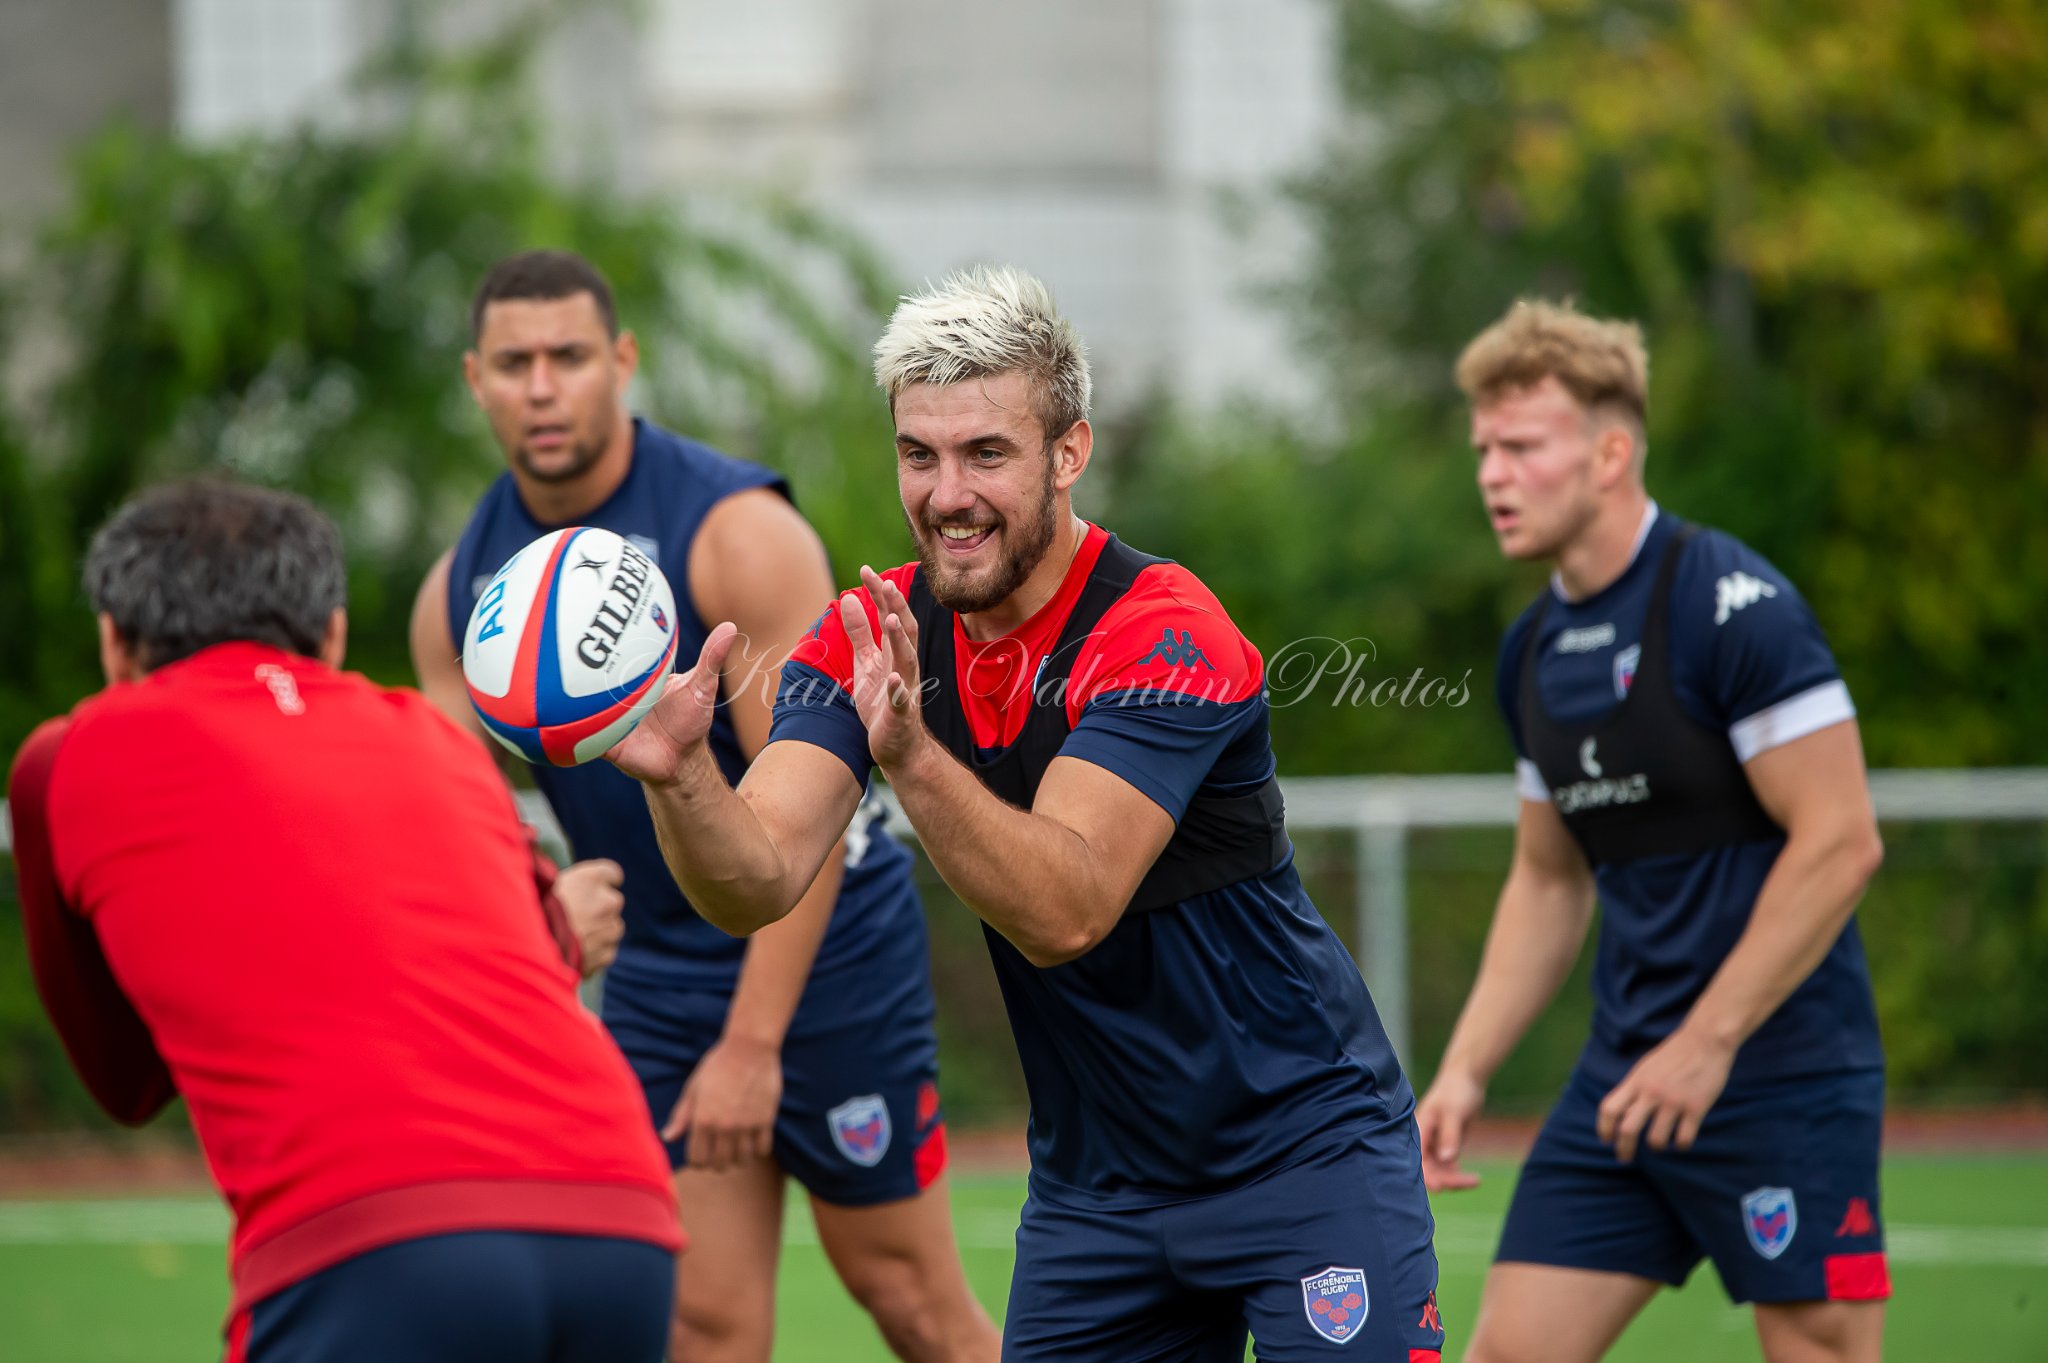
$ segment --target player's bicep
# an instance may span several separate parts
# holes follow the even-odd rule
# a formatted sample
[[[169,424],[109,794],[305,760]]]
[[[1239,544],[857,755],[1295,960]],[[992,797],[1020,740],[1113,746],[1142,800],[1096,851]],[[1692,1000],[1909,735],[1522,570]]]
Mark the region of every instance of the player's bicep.
[[[751,760],[768,742],[781,667],[817,623],[821,610],[835,598],[822,542],[794,506],[773,490],[763,488],[735,494],[716,505],[692,547],[689,567],[693,603],[708,626],[729,620],[739,629],[739,638],[726,666],[722,687],[743,754]]]
[[[1761,806],[1789,834],[1824,827],[1842,830],[1875,829],[1858,724],[1852,717],[1761,752],[1744,763],[1744,772]]]
[[[1086,847],[1095,885],[1102,891],[1102,903],[1121,911],[1173,836],[1177,821],[1156,799],[1109,769],[1079,757],[1058,756],[1047,766],[1031,810],[1073,832]]]
[[[434,706],[463,729],[482,740],[484,733],[470,703],[457,645],[451,635],[448,620],[448,582],[454,552],[452,548],[442,554],[428,572],[416,596],[409,627],[410,652],[420,690]]]
[[[803,740],[784,740],[767,745],[749,767],[737,789],[780,854],[784,866],[802,886],[809,886],[852,819],[864,792],[864,784],[855,778],[841,754]]]
[[[1593,892],[1593,876],[1589,863],[1552,802],[1523,798],[1519,803],[1511,874],[1524,879],[1532,888],[1583,897],[1589,902]]]

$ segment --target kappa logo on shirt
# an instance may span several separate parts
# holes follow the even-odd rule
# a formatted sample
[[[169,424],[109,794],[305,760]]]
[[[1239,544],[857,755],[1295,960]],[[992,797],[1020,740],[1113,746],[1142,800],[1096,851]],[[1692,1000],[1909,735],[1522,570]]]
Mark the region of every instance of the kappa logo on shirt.
[[[1140,662],[1141,666],[1156,659],[1163,659],[1170,666],[1193,666],[1197,664],[1208,670],[1215,670],[1204,654],[1195,643],[1190,632],[1182,630],[1177,641],[1174,630],[1169,627],[1163,630],[1162,638]]]
[[[1733,614],[1766,597],[1775,597],[1778,593],[1775,585],[1738,570],[1722,577],[1716,583],[1716,611],[1713,622],[1718,626],[1724,624]]]

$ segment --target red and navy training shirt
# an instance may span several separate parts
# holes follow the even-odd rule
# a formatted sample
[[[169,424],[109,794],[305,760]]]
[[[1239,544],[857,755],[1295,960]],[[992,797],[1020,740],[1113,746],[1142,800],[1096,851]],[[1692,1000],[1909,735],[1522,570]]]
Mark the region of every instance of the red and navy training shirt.
[[[1032,1099],[1033,1182],[1041,1195],[1081,1194],[1094,1206],[1167,1202],[1235,1186],[1385,1124],[1407,1121],[1413,1100],[1354,964],[1304,893],[1290,858],[1271,871],[1153,912],[1127,914],[1097,947],[1070,963],[1038,969],[992,930],[987,935]],[[1081,645],[1064,700],[1070,732],[1059,754],[1096,764],[1129,783],[1178,821],[1198,791],[1232,796],[1257,789],[1274,774],[1262,659],[1206,587],[1180,564],[1159,563],[1143,570]],[[980,757],[1016,743],[1032,703],[1035,683],[1109,537],[1092,526],[1054,598],[1014,631],[993,640],[973,641],[954,620],[958,691]],[[785,666],[770,741],[806,741],[836,754],[863,783],[872,769],[865,730],[851,701],[852,649],[834,607]],[[916,564],[884,574],[907,594]],[[852,593],[875,620],[876,610],[864,590]]]

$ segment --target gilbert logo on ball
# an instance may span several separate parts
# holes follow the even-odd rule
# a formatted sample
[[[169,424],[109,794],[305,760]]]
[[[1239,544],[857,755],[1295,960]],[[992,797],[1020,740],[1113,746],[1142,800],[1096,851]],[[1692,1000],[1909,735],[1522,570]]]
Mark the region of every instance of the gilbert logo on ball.
[[[596,759],[633,729],[659,696],[675,660],[674,600],[669,584],[653,559],[622,537],[604,529],[575,527],[547,534],[526,546],[501,568],[480,595],[464,633],[462,663],[471,701],[489,734],[528,762],[570,766]]]

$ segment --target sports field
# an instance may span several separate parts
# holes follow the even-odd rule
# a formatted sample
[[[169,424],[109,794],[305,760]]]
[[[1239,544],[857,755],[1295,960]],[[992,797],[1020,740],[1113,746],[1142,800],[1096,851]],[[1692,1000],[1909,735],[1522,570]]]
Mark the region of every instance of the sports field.
[[[0,1201],[0,1358],[21,1363],[153,1363],[214,1358],[219,1314],[225,1301],[225,1215],[210,1197]],[[1895,1289],[1887,1356],[1916,1363],[2040,1363],[2048,1358],[2048,1155],[1910,1155],[1887,1160],[1885,1191]],[[791,1215],[775,1357],[792,1363],[861,1363],[889,1358],[871,1327],[834,1281],[802,1210]],[[1711,1271],[1702,1270],[1683,1292],[1658,1299],[1611,1357],[1643,1363],[1719,1363],[1760,1358],[1744,1315],[1729,1308]],[[1444,1269],[1440,1300],[1455,1356],[1471,1314],[1509,1187],[1512,1166],[1493,1163],[1483,1189],[1440,1203],[1438,1247]],[[1021,1175],[971,1175],[956,1183],[955,1218],[970,1277],[992,1314],[999,1318],[1007,1289],[1012,1227],[1022,1193]]]

